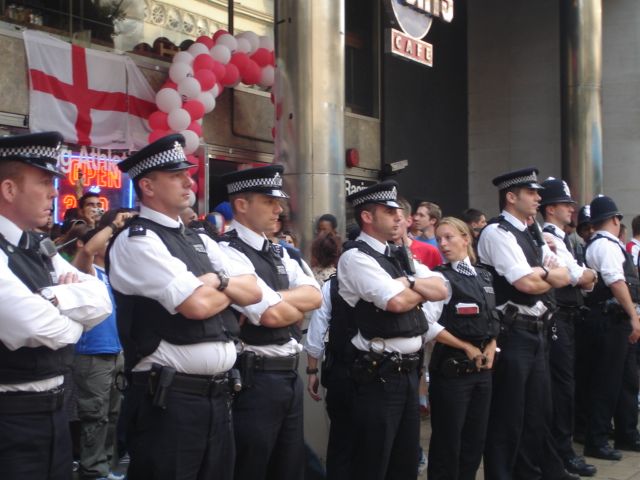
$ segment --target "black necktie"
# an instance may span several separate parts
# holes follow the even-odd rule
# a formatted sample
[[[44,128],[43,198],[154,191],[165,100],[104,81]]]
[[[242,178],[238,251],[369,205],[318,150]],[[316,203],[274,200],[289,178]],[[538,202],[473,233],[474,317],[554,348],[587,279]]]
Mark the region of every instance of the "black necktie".
[[[563,240],[567,248],[567,249],[571,255],[575,257],[575,251],[571,241],[570,240],[568,235],[566,233]]]
[[[19,240],[18,247],[25,250],[29,249],[30,243],[29,235],[25,230]]]

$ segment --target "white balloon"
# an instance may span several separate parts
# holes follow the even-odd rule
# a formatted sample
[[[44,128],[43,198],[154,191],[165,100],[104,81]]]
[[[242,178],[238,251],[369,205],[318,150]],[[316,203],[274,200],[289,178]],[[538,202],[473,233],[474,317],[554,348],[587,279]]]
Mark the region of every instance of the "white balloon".
[[[201,54],[205,53],[209,54],[209,50],[206,45],[203,44],[198,42],[194,42],[188,49],[188,51],[194,58]]]
[[[184,136],[185,140],[185,144],[184,151],[187,155],[194,153],[197,149],[199,145],[199,139],[196,133],[190,130],[183,130],[179,132]]]
[[[232,52],[236,51],[238,44],[237,46],[237,41],[235,37],[234,37],[230,34],[224,34],[217,38],[216,45],[223,45],[229,48],[230,51]]]
[[[193,70],[189,64],[183,63],[173,63],[169,69],[169,76],[172,81],[178,84],[185,78],[193,76]]]
[[[189,191],[189,199],[188,197],[189,206],[192,207],[195,205],[197,199],[195,194],[193,191]]]
[[[205,113],[209,113],[215,109],[216,103],[214,95],[210,92],[203,92],[198,96],[197,100],[201,102],[205,109]]]
[[[188,52],[186,51],[179,51],[173,58],[173,64],[180,63],[184,63],[188,65],[192,65],[194,58],[195,57]]]
[[[219,84],[216,83],[212,89],[210,91],[214,98],[217,98],[222,91],[222,90],[219,85]]]
[[[273,86],[275,78],[275,70],[273,66],[269,65],[262,68],[261,77],[259,84],[260,86],[265,87],[269,87]]]
[[[237,52],[247,53],[249,52],[251,48],[251,44],[250,43],[247,39],[243,38],[240,38],[236,40],[238,45],[237,48]]]
[[[264,48],[270,51],[274,51],[274,42],[272,38],[268,36],[260,36],[259,39],[259,48]]]
[[[178,84],[178,93],[184,97],[188,99],[193,99],[198,97],[201,93],[201,88],[200,84],[197,79],[192,77],[188,77],[181,80]]]
[[[255,33],[251,31],[247,31],[237,36],[245,39],[250,42],[251,47],[249,51],[250,55],[254,53],[259,47],[260,49],[260,40],[259,36]]]
[[[213,59],[223,64],[227,64],[231,57],[231,51],[227,46],[223,45],[215,45],[211,48],[210,53]]]
[[[191,121],[190,115],[187,111],[182,108],[176,108],[168,114],[167,121],[170,128],[174,131],[179,131],[187,129]]]
[[[179,93],[175,89],[171,88],[161,88],[156,95],[156,104],[161,111],[168,113],[182,106],[182,99]]]

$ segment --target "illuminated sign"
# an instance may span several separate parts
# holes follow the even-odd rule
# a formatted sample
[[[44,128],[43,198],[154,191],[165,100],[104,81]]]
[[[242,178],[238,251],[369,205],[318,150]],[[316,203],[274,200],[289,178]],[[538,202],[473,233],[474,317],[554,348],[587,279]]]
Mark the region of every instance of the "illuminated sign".
[[[401,30],[389,29],[386,35],[386,51],[391,53],[429,66],[433,66],[433,46],[421,40],[429,32],[434,18],[438,18],[449,24],[453,19],[454,0],[387,0],[386,5],[393,22],[399,26]]]
[[[131,208],[134,204],[133,188],[129,177],[117,168],[117,163],[129,156],[130,151],[122,151],[102,150],[95,148],[80,147],[79,151],[68,150],[63,153],[58,164],[65,177],[60,179],[57,184],[59,194],[54,203],[54,221],[59,223],[63,221],[65,213],[68,209],[77,207],[76,185],[81,177],[84,186],[83,191],[90,191],[98,194],[102,209],[106,210],[124,207]]]

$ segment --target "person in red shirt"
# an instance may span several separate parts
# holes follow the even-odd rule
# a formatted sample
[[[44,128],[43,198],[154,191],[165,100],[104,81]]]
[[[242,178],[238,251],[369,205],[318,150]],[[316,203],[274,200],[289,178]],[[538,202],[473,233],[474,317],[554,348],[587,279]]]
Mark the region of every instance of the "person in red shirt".
[[[403,244],[409,247],[414,259],[425,265],[430,269],[442,264],[442,258],[438,249],[430,244],[412,239],[408,233],[414,220],[411,214],[411,207],[408,201],[403,198],[398,198],[397,202],[401,205],[404,219],[402,230],[402,240]]]

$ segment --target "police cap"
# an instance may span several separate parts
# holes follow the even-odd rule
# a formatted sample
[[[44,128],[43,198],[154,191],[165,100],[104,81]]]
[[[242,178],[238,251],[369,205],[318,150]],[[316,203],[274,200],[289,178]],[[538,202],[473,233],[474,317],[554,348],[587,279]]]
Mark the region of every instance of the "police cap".
[[[402,208],[397,202],[397,197],[398,183],[392,180],[387,180],[358,191],[347,196],[347,200],[355,207],[368,203],[374,203],[383,205],[394,208]]]
[[[3,137],[0,138],[0,161],[16,161],[27,164],[57,176],[63,177],[64,173],[59,170],[57,166],[58,159],[63,138],[59,132],[42,132],[40,133],[34,133]]]
[[[562,203],[567,203],[576,204],[575,200],[571,196],[571,192],[566,182],[560,179],[550,177],[540,184],[543,188],[540,193],[541,199],[540,206]]]
[[[260,193],[269,196],[281,198],[290,198],[282,189],[284,169],[282,165],[270,165],[248,169],[240,170],[223,175],[222,179],[226,186],[228,195],[243,193]]]
[[[183,135],[179,134],[172,134],[167,136],[163,137],[148,145],[126,159],[118,163],[118,167],[122,172],[127,173],[132,180],[139,178],[152,171],[178,171],[187,169],[195,166],[188,162],[183,149],[185,142]]]
[[[537,179],[538,169],[533,167],[526,168],[506,173],[494,178],[491,182],[500,190],[515,187],[520,187],[536,189],[543,189],[544,187],[539,184]]]
[[[623,216],[619,211],[614,201],[610,197],[603,195],[599,195],[592,200],[590,206],[591,223],[596,224],[613,217],[617,217],[621,220]]]

